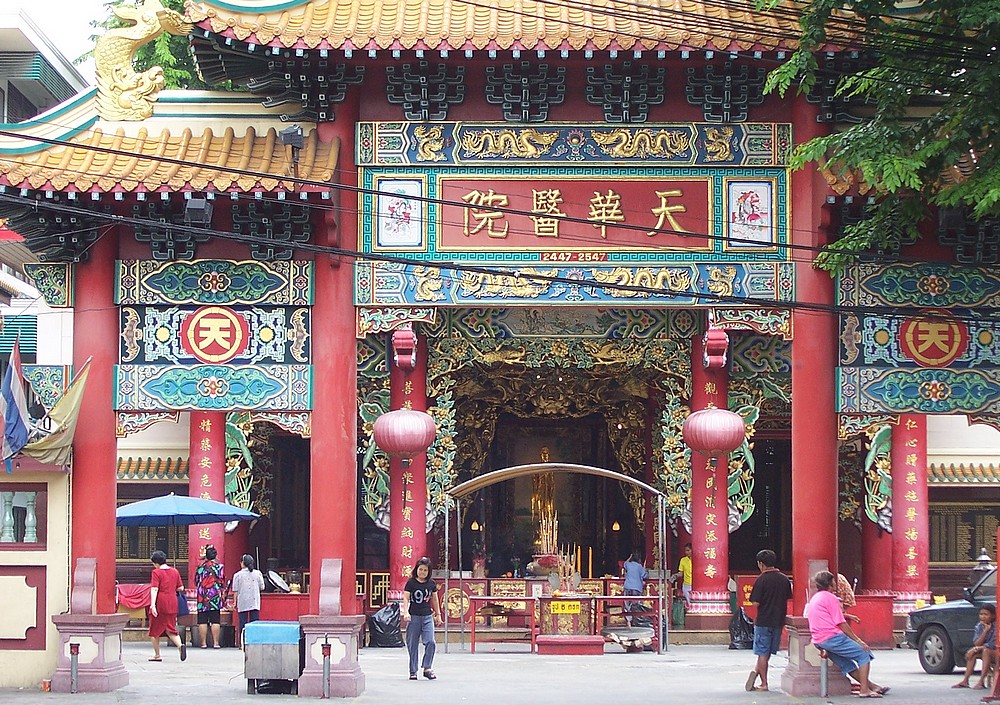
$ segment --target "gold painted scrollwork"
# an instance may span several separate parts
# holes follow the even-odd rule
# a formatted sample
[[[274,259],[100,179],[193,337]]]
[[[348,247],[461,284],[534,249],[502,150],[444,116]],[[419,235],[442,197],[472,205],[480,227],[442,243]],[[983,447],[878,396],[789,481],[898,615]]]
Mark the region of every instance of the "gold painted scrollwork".
[[[720,296],[733,296],[735,287],[735,280],[737,272],[735,267],[727,265],[722,267],[712,266],[708,267],[709,276],[706,285],[710,292]]]
[[[637,289],[647,289],[661,291],[687,292],[691,290],[692,274],[689,268],[655,268],[643,267],[634,269],[625,267],[616,267],[610,270],[593,269],[591,273],[596,282],[617,287],[636,287],[637,290],[614,288],[607,291],[615,298],[647,298],[656,291],[642,291]]]
[[[714,162],[727,161],[733,160],[733,154],[731,142],[734,132],[732,127],[710,127],[705,130],[705,141],[706,161]]]
[[[535,275],[546,277],[555,277],[558,273],[558,269],[541,270],[527,267],[518,274],[489,274],[477,272],[463,272],[460,281],[462,295],[497,298],[536,298],[546,293],[550,288],[550,282],[531,278]]]
[[[424,126],[415,127],[414,135],[417,139],[417,161],[426,162],[432,162],[441,161],[446,158],[443,152],[445,144],[443,136],[443,126],[428,127]]]
[[[185,35],[191,32],[192,26],[181,14],[163,7],[160,0],[145,0],[140,7],[117,6],[112,8],[117,18],[134,24],[110,30],[98,39],[94,52],[98,87],[97,108],[99,115],[106,120],[119,120],[140,121],[150,117],[158,94],[164,85],[163,68],[156,66],[140,73],[134,70],[132,61],[137,50],[164,32],[176,35]]]
[[[417,282],[416,287],[416,295],[415,297],[417,301],[439,301],[445,298],[442,292],[443,282],[441,270],[435,267],[418,266],[412,271]]]
[[[465,132],[461,139],[462,149],[466,152],[481,157],[528,158],[535,159],[548,152],[559,136],[559,131],[544,132],[534,129],[505,129],[497,130],[485,129]]]
[[[683,130],[649,129],[632,130],[628,129],[618,129],[610,131],[594,131],[590,134],[604,153],[614,158],[675,157],[690,150],[690,135]]]

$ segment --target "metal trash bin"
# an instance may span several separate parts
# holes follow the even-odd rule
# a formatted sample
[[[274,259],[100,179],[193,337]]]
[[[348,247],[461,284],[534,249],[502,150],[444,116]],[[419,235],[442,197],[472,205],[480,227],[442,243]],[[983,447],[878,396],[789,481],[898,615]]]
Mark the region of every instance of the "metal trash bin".
[[[247,694],[256,694],[260,680],[291,680],[291,694],[297,694],[297,682],[303,670],[300,647],[302,640],[300,624],[296,622],[274,621],[258,621],[247,624],[244,629],[243,638],[245,659],[244,674],[247,680]]]

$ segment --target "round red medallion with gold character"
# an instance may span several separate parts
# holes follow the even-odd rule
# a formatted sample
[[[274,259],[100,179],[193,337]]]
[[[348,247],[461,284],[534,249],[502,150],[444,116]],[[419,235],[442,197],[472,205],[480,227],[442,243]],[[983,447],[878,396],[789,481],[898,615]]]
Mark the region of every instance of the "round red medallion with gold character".
[[[968,328],[965,324],[952,318],[946,310],[929,309],[924,315],[904,321],[900,330],[900,348],[902,353],[920,365],[926,367],[945,367],[966,352],[969,340]]]
[[[181,327],[182,348],[199,360],[206,363],[224,363],[243,353],[247,347],[249,335],[249,328],[244,316],[226,307],[208,306],[199,309],[185,318]]]

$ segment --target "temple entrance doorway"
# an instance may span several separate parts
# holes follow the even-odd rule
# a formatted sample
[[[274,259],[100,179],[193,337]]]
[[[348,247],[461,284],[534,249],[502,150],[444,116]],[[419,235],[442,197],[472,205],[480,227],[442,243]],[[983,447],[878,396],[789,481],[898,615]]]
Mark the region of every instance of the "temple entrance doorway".
[[[592,475],[574,474],[552,476],[540,474],[493,485],[481,491],[466,514],[463,564],[470,564],[476,552],[485,553],[487,576],[522,575],[526,565],[539,550],[536,544],[539,518],[545,506],[550,506],[558,518],[559,542],[568,550],[575,547],[579,558],[579,569],[583,578],[618,575],[619,565],[631,550],[644,550],[644,536],[637,530],[629,504],[620,482]],[[549,462],[576,464],[619,470],[619,465],[608,437],[607,420],[600,413],[578,418],[522,418],[502,413],[497,420],[495,437],[483,473],[500,468]]]

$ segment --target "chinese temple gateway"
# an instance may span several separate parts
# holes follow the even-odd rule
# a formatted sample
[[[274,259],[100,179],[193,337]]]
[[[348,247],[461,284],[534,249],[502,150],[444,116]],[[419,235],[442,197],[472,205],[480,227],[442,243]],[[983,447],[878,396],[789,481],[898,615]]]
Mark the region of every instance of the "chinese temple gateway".
[[[991,327],[968,312],[1000,305],[995,234],[945,221],[902,258],[874,256],[834,279],[810,262],[863,212],[865,195],[842,177],[789,166],[792,147],[852,118],[848,106],[821,86],[807,96],[764,95],[764,76],[794,48],[799,4],[757,14],[752,2],[548,3],[512,0],[496,7],[462,0],[189,1],[183,17],[148,0],[96,46],[99,86],[34,121],[0,129],[0,212],[40,258],[28,271],[50,305],[74,308],[74,360],[93,358],[71,473],[38,482],[71,484],[71,556],[96,558],[96,614],[115,612],[115,579],[143,582],[151,547],[192,562],[212,542],[232,568],[248,550],[312,584],[279,618],[324,613],[319,582],[324,559],[340,559],[339,602],[345,616],[377,604],[402,585],[419,556],[476,573],[446,595],[452,619],[469,619],[469,595],[525,595],[521,572],[536,553],[540,519],[558,517],[558,541],[596,591],[632,549],[658,560],[655,500],[634,486],[599,475],[546,473],[485,487],[467,503],[445,551],[443,514],[451,487],[494,470],[548,462],[614,470],[666,494],[669,571],[690,541],[695,569],[688,628],[724,629],[730,619],[730,575],[756,573],[755,551],[771,547],[796,582],[795,609],[801,610],[811,560],[825,560],[874,594],[891,595],[897,616],[931,595],[931,561],[968,567],[983,546],[995,547],[995,490],[985,519],[975,514],[976,489],[954,489],[948,500],[967,504],[969,536],[931,522],[927,452],[928,416],[959,413],[1000,430],[1000,346]],[[117,502],[171,491],[230,501],[265,515],[254,526],[115,531]],[[161,91],[163,73],[131,66],[136,49],[164,32],[187,35],[201,74],[210,84],[238,86],[246,92]],[[718,464],[684,446],[680,428],[691,410],[729,408],[746,420],[747,441]],[[434,442],[407,465],[376,448],[371,427],[383,413],[402,408],[428,412],[438,425]],[[119,464],[118,441],[163,422],[188,425],[188,468]],[[826,57],[832,71],[857,56],[839,46]]]

